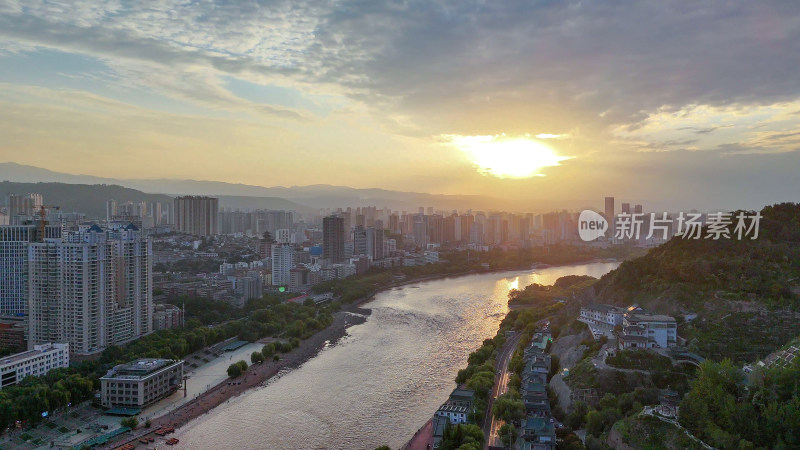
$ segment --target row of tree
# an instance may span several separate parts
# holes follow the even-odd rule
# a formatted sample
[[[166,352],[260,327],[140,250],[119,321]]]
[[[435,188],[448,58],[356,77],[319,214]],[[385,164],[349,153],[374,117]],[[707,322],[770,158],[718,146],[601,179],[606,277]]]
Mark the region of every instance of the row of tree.
[[[18,420],[29,426],[35,425],[43,420],[43,413],[51,414],[55,411],[92,398],[94,391],[94,384],[92,380],[78,373],[74,369],[64,368],[52,369],[44,377],[27,377],[18,384],[6,387],[0,390],[0,428],[11,426]]]

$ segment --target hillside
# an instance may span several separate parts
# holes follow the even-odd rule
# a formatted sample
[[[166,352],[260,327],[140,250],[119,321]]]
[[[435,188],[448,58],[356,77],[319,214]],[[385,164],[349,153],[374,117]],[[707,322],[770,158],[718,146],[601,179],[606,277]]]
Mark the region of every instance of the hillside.
[[[599,302],[621,305],[635,303],[660,312],[675,315],[679,321],[679,336],[686,338],[690,349],[712,359],[731,358],[739,362],[746,362],[765,355],[800,333],[800,205],[791,202],[765,207],[762,211],[759,237],[754,240],[673,239],[639,258],[623,262],[618,269],[602,277],[594,286]],[[685,313],[698,313],[700,318],[690,323],[682,323]]]
[[[159,202],[172,202],[172,197],[160,194],[150,194],[117,185],[97,185],[54,183],[25,183],[2,181],[0,185],[0,194],[4,205],[6,196],[11,193],[22,194],[32,192],[42,194],[44,201],[46,205],[60,206],[62,212],[81,212],[86,213],[88,217],[105,217],[106,213],[105,201],[113,198],[119,202],[136,201]]]

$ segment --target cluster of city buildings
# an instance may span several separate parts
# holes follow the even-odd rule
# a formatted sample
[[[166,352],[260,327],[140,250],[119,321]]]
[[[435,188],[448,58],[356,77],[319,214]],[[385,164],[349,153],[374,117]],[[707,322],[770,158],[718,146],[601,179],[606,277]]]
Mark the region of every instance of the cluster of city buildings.
[[[0,315],[11,318],[24,317],[27,345],[29,349],[41,344],[55,342],[69,344],[72,354],[90,355],[101,351],[108,346],[124,344],[152,331],[152,255],[151,244],[134,225],[113,225],[103,228],[95,224],[68,229],[60,225],[33,222],[28,224],[0,226]],[[13,323],[7,329],[10,333],[15,328]]]
[[[602,336],[617,339],[617,346],[621,349],[640,349],[659,348],[666,349],[677,345],[677,321],[672,317],[667,315],[652,313],[634,304],[626,308],[605,304],[591,303],[582,307],[579,315],[578,320],[588,325],[591,332],[596,339]]]

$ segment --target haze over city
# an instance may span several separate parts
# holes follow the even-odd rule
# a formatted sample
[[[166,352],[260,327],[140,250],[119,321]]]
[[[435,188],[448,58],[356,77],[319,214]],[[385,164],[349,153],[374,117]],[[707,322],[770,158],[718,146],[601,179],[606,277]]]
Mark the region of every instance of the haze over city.
[[[465,2],[407,3],[230,2],[73,2],[64,5],[11,0],[0,3],[0,159],[62,172],[117,178],[163,178],[209,180],[265,186],[326,184],[444,194],[479,194],[537,205],[526,209],[579,208],[597,200],[599,191],[657,208],[759,208],[771,202],[791,200],[800,187],[796,173],[800,163],[800,30],[795,2],[666,3],[658,1],[613,3],[567,1],[502,3]]]

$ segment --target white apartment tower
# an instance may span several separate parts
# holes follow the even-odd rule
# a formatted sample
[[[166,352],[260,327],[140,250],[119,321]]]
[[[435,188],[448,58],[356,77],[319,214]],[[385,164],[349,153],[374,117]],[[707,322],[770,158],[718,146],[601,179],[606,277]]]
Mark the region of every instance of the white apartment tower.
[[[74,354],[95,354],[110,345],[124,344],[152,331],[152,244],[132,225],[116,230],[104,230],[94,225],[88,231],[66,235],[63,240],[28,244],[28,275],[29,347],[46,342],[67,342]]]
[[[41,241],[39,225],[14,225],[10,226],[0,226],[0,315],[23,315],[27,313],[28,307],[27,303],[28,285],[27,245],[32,242]],[[61,227],[46,225],[45,230],[45,239],[61,239]]]
[[[288,286],[290,283],[290,271],[294,266],[294,250],[292,246],[287,244],[281,244],[279,245],[273,245],[271,253],[272,273],[272,285],[277,286]]]

